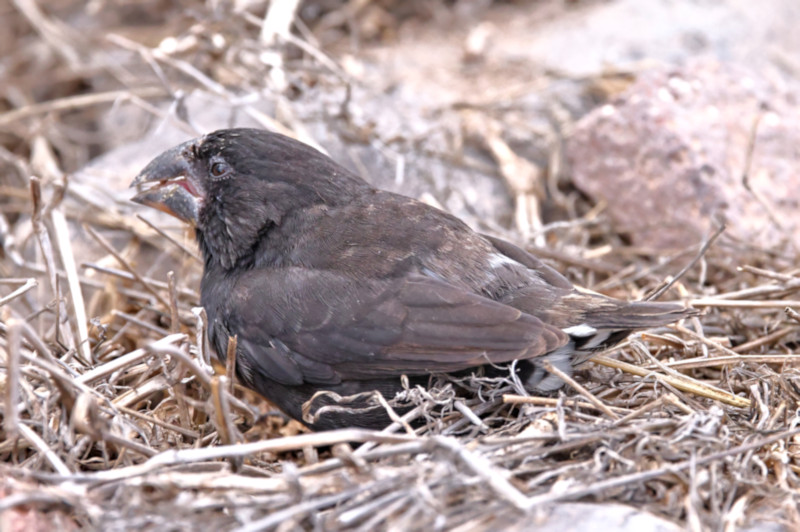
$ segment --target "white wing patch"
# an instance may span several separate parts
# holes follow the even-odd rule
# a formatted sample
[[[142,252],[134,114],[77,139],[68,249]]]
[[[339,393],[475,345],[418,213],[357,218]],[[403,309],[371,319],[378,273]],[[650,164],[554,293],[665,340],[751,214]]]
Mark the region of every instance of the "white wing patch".
[[[576,340],[580,350],[587,350],[596,349],[606,341],[614,331],[613,329],[597,329],[587,324],[581,324],[562,329],[566,333]]]
[[[580,338],[584,338],[589,337],[597,333],[597,329],[586,324],[582,324],[562,329],[565,333],[571,336]]]
[[[498,253],[491,253],[489,260],[489,266],[492,268],[496,268],[500,267],[504,265],[520,265],[520,263],[510,258],[505,255]]]

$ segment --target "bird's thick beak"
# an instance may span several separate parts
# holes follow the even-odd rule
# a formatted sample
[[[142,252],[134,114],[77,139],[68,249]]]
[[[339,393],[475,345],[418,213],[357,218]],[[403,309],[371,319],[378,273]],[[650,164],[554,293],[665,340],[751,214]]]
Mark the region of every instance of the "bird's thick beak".
[[[132,201],[160,210],[176,217],[192,225],[196,225],[202,194],[197,181],[193,176],[192,165],[188,157],[194,141],[189,141],[163,153],[150,162],[131,183],[131,187],[136,187],[137,192]]]

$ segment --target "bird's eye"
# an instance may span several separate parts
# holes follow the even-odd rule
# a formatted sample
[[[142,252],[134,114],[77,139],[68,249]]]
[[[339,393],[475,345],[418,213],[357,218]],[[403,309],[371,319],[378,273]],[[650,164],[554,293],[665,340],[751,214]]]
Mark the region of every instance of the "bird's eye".
[[[230,167],[224,162],[217,161],[217,162],[212,163],[210,170],[212,177],[218,178],[223,177],[229,173]]]

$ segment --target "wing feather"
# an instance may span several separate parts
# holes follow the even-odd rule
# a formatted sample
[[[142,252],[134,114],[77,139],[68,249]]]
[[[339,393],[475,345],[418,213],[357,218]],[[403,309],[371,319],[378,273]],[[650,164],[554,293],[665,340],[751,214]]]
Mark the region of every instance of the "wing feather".
[[[531,315],[439,280],[415,274],[390,280],[357,280],[329,271],[293,267],[276,270],[255,270],[242,276],[236,284],[221,317],[230,335],[239,335],[239,355],[248,367],[282,384],[337,382],[339,371],[353,379],[372,379],[403,374],[416,375],[434,372],[454,372],[487,363],[503,363],[516,359],[540,356],[568,342],[567,334]]]

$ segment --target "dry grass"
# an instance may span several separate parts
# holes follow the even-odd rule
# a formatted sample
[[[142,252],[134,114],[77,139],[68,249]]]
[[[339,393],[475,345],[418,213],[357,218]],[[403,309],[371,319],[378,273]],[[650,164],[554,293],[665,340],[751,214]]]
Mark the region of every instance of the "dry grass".
[[[547,183],[553,199],[571,220],[541,225],[537,200],[544,190],[511,179],[522,171],[532,181],[539,179],[493,130],[484,137],[515,202],[513,239],[526,234],[532,247],[585,286],[623,297],[640,298],[659,289],[662,278],[697,260],[668,292],[707,312],[685,323],[637,336],[579,370],[576,382],[554,397],[529,397],[514,379],[442,380],[433,390],[408,390],[418,407],[382,432],[347,430],[310,435],[214,369],[197,303],[198,261],[190,241],[173,228],[159,229],[101,193],[104,184],[75,189],[72,174],[94,157],[130,140],[137,131],[106,138],[102,124],[110,106],[132,106],[195,133],[177,106],[166,113],[158,101],[179,102],[189,90],[200,89],[238,104],[244,113],[268,128],[308,138],[304,124],[293,118],[289,87],[300,80],[343,85],[347,77],[314,37],[347,34],[345,19],[374,31],[376,3],[330,11],[292,38],[293,47],[267,57],[274,64],[268,75],[252,66],[268,41],[286,33],[280,14],[226,12],[222,2],[191,2],[169,9],[145,1],[114,10],[101,2],[85,8],[68,0],[49,3],[46,13],[31,0],[0,7],[2,64],[0,104],[0,240],[0,387],[2,391],[0,510],[3,524],[34,528],[287,530],[294,527],[326,529],[495,529],[527,522],[534,511],[562,501],[624,502],[688,527],[730,530],[747,520],[778,520],[798,529],[798,447],[800,256],[791,249],[764,249],[723,236],[706,252],[699,243],[668,257],[629,246],[564,183]],[[283,110],[271,116],[247,105],[247,91],[263,91]],[[384,1],[382,24],[389,28],[398,8]]]

